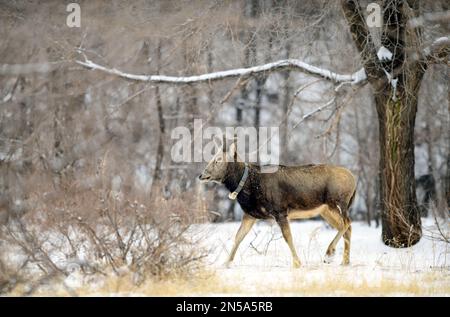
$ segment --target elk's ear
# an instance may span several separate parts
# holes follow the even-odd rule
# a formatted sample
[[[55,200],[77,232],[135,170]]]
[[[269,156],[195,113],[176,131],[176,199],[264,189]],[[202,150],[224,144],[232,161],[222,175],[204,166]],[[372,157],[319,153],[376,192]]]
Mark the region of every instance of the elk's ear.
[[[215,145],[215,149],[217,149],[217,150],[216,154],[222,147],[222,143],[221,145],[220,140],[218,137],[214,136],[213,139]]]
[[[222,137],[222,149],[223,153],[226,153],[227,151],[226,146],[227,146],[226,142],[227,144],[226,139],[226,134],[224,133]]]
[[[233,161],[237,162],[237,143],[235,142],[233,142],[230,147],[229,154],[230,157],[233,158]]]

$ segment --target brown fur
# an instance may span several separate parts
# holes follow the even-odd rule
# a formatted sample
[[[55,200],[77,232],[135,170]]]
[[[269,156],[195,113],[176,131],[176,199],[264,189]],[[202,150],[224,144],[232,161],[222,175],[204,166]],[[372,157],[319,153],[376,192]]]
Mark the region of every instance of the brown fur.
[[[295,268],[301,265],[295,250],[288,220],[309,218],[320,215],[332,226],[339,231],[327,249],[326,255],[330,257],[334,255],[336,244],[344,236],[345,246],[343,264],[349,264],[351,225],[348,210],[354,198],[356,189],[356,180],[350,171],[342,167],[329,165],[279,166],[278,171],[271,173],[261,173],[260,166],[250,164],[248,178],[237,199],[245,214],[240,228],[236,236],[235,243],[228,262],[231,262],[240,243],[257,219],[275,219],[280,226],[283,236],[288,244],[293,257],[293,261]],[[229,162],[225,160],[215,163],[210,163],[200,177],[200,179],[218,181],[222,183],[232,192],[237,188],[244,172],[245,163],[235,161]],[[234,153],[228,153],[232,158]],[[223,152],[224,158],[228,154]]]
[[[238,197],[238,201],[245,212],[258,219],[279,218],[288,217],[290,212],[308,211],[319,207],[324,204],[328,205],[331,209],[339,211],[337,205],[341,208],[344,217],[348,217],[348,208],[355,192],[356,182],[351,172],[344,168],[330,165],[282,166],[275,173],[261,173],[258,165],[249,165],[249,176],[244,187]],[[243,174],[244,164],[239,162],[229,162],[223,182],[230,191],[235,190]]]

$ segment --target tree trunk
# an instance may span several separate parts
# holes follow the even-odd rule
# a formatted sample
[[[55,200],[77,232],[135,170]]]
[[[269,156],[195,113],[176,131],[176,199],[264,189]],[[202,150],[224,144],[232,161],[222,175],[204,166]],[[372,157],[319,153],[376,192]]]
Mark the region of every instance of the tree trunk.
[[[444,189],[445,201],[447,205],[447,208],[450,208],[450,146],[447,151],[446,169],[446,173],[444,181]],[[447,90],[448,113],[450,116],[450,88],[447,87],[448,91]],[[450,142],[450,137],[449,139],[450,134],[448,134],[448,138],[447,138]],[[449,73],[447,73],[447,79]]]
[[[162,172],[161,167],[163,159],[164,153],[165,131],[165,124],[159,86],[155,86],[155,90],[156,106],[157,110],[159,127],[159,136],[157,150],[156,161],[155,165],[153,181],[158,182],[162,180]],[[157,62],[158,74],[160,70],[161,50],[161,39],[158,43],[156,55],[157,57]]]
[[[164,116],[159,86],[155,86],[155,97],[156,107],[158,118],[159,134],[157,147],[156,159],[149,196],[153,197],[155,189],[158,185],[160,185],[163,177],[162,168],[162,163],[164,158],[165,148],[164,144],[166,137],[166,132]],[[160,70],[162,45],[161,40],[159,40],[156,49],[156,53],[157,73],[159,74]]]
[[[444,183],[444,189],[445,201],[447,205],[447,208],[450,208],[450,148],[448,151],[446,165],[446,173]]]
[[[283,164],[287,164],[289,159],[289,144],[288,135],[289,119],[287,115],[289,110],[290,99],[292,98],[291,94],[290,83],[290,72],[286,71],[283,75],[283,82],[284,80],[283,89],[283,97],[282,112],[282,116],[283,120],[281,126],[281,161]],[[285,57],[287,60],[290,56],[290,44],[287,42],[285,47],[286,51]]]
[[[421,239],[421,221],[417,204],[414,171],[414,128],[417,109],[417,94],[418,86],[415,91],[408,91],[394,101],[388,94],[380,93],[375,95],[375,99],[378,116],[379,128],[380,158],[379,166],[380,172],[380,199],[382,214],[382,239],[385,244],[394,247],[407,247],[413,245]],[[390,91],[387,86],[383,91]]]
[[[414,57],[414,51],[419,51],[421,42],[421,28],[409,29],[405,27],[409,17],[420,15],[419,1],[412,1],[406,2],[398,0],[387,1],[383,3],[383,25],[381,37],[381,44],[392,53],[391,57],[380,60],[377,56],[377,50],[366,22],[360,4],[355,0],[341,0],[343,11],[349,25],[352,37],[361,55],[366,73],[374,91],[379,127],[379,137],[380,159],[379,166],[380,198],[382,221],[382,239],[385,244],[394,247],[408,247],[418,242],[421,237],[421,223],[419,209],[417,204],[415,179],[414,174],[414,130],[419,88],[427,65],[425,59],[418,59]]]

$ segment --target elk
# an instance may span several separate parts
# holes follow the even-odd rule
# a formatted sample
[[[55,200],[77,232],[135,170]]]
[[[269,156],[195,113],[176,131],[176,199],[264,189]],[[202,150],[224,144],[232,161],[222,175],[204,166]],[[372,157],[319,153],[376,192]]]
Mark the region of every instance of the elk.
[[[293,267],[298,268],[301,263],[294,246],[289,222],[290,220],[311,218],[319,215],[334,228],[338,231],[335,237],[328,246],[325,256],[325,262],[329,263],[333,258],[338,241],[344,237],[344,251],[342,265],[349,265],[350,255],[351,223],[348,210],[354,200],[356,189],[356,179],[347,168],[323,164],[318,165],[290,166],[279,165],[277,171],[270,173],[262,173],[259,165],[246,163],[238,159],[236,142],[234,140],[227,151],[225,136],[219,149],[198,178],[202,181],[221,183],[231,192],[229,198],[237,200],[244,212],[241,224],[235,237],[235,241],[228,259],[227,266],[231,263],[241,242],[258,219],[274,219],[280,227],[284,239],[288,245],[293,259]]]

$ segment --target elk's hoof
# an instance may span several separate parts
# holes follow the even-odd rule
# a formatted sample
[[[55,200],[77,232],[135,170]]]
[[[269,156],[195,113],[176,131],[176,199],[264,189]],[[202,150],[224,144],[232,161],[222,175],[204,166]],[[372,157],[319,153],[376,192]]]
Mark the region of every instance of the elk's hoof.
[[[221,266],[224,268],[229,269],[231,266],[232,262],[231,261],[227,261]]]
[[[298,260],[294,260],[293,263],[293,268],[300,268],[301,266],[301,262]]]
[[[344,266],[348,266],[350,263],[351,262],[347,259],[346,259],[342,261],[341,265]]]
[[[335,256],[334,252],[333,254],[326,254],[324,258],[324,263],[329,264],[333,262]]]

